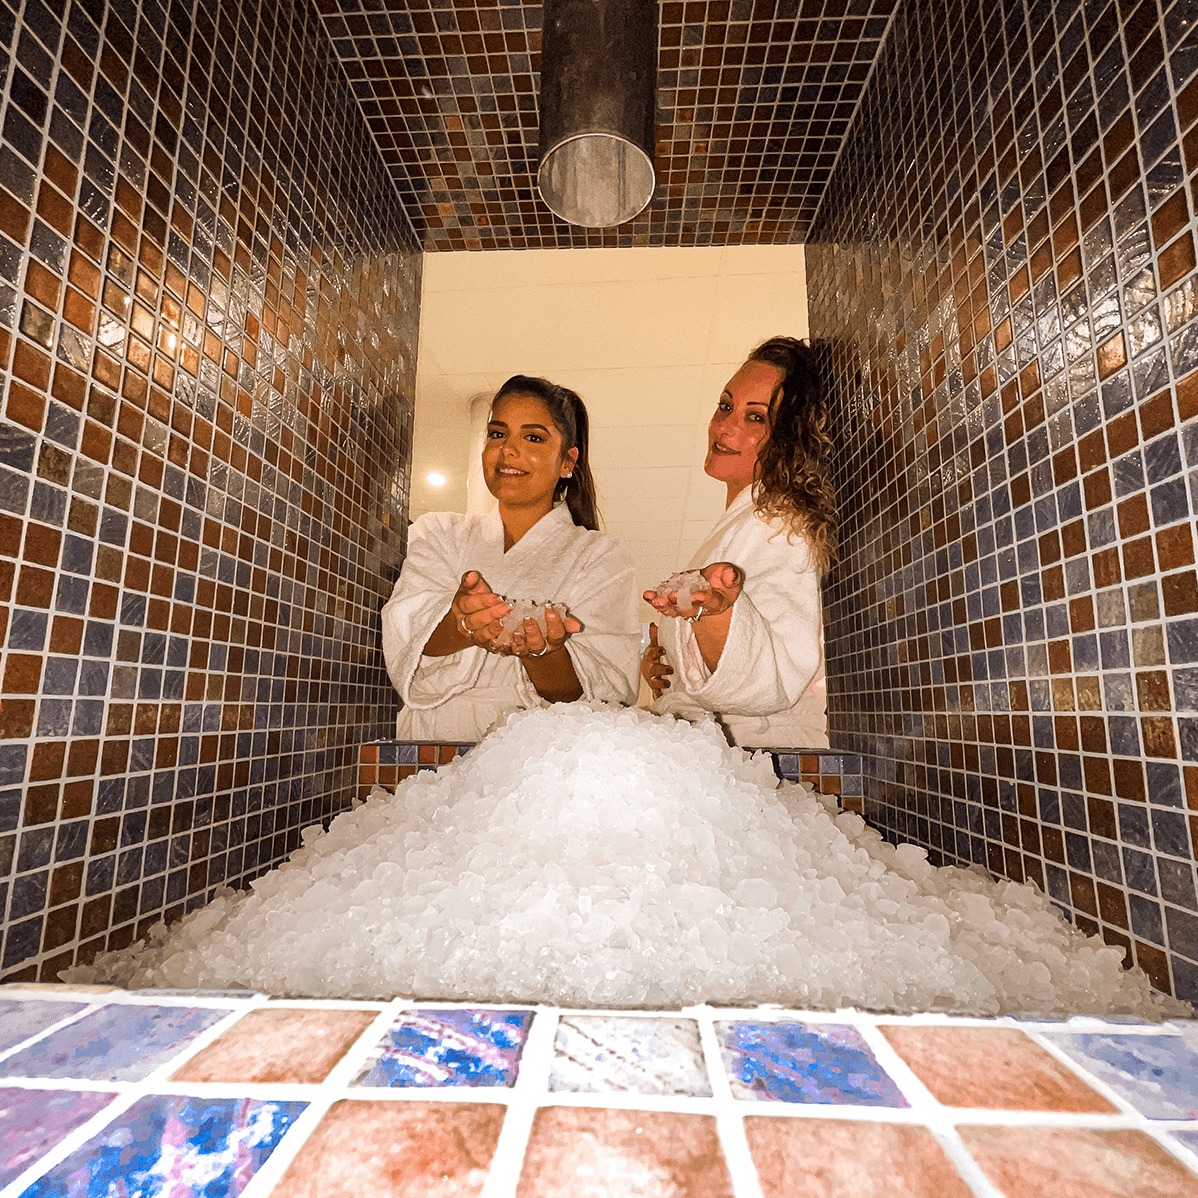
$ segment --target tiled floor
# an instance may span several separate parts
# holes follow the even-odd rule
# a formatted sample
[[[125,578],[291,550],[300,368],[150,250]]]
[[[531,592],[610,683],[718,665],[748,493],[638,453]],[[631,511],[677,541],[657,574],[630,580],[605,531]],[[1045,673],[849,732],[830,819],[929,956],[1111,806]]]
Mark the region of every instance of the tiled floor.
[[[432,1004],[276,1001],[250,995],[8,987],[0,989],[0,1198],[128,1195],[143,1198],[373,1198],[891,1198],[1198,1198],[1198,1026],[1072,1021],[1055,1023],[696,1008],[682,1012],[620,1014]]]

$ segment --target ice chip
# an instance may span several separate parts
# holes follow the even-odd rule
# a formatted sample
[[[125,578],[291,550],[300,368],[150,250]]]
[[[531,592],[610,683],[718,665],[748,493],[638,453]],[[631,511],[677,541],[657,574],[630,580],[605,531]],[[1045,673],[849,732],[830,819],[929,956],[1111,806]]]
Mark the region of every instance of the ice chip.
[[[68,980],[152,987],[250,988],[280,996],[511,1002],[587,1007],[784,1004],[826,1009],[853,1006],[897,1012],[944,1010],[967,1014],[1125,1014],[1154,1018],[1188,1014],[1188,1008],[1153,990],[1142,970],[1123,970],[1121,952],[1067,924],[1038,889],[968,869],[931,866],[922,848],[886,844],[875,829],[797,784],[776,782],[765,757],[726,746],[718,729],[639,711],[577,703],[518,712],[449,769],[422,772],[338,815],[324,832],[307,829],[293,857],[238,892],[222,889],[209,905],[150,933],[148,940],[67,972]]]
[[[674,574],[653,588],[655,594],[658,598],[667,599],[670,593],[676,593],[676,606],[681,611],[688,611],[692,605],[691,599],[694,592],[708,589],[708,583],[700,571],[685,571]]]

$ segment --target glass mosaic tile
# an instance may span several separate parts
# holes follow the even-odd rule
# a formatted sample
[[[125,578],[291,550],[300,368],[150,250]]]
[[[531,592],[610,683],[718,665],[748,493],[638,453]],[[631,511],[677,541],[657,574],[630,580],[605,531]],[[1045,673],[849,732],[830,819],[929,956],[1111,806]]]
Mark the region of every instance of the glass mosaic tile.
[[[522,149],[535,144],[542,15],[539,5],[504,5],[495,0],[441,7],[426,0],[364,18],[359,0],[335,0],[319,10],[345,73],[357,86],[371,133],[409,204],[410,216],[427,250],[456,250],[648,245],[698,246],[802,241],[895,7],[892,0],[866,0],[849,8],[809,0],[776,7],[658,5],[657,124],[670,135],[657,141],[657,188],[646,212],[614,229],[583,229],[558,220],[536,195],[536,160]],[[401,45],[415,73],[435,105],[408,100],[408,85],[388,72],[385,47]]]
[[[543,1106],[535,1115],[516,1193],[518,1198],[598,1198],[602,1192],[626,1194],[683,1194],[697,1198],[732,1198],[732,1185],[720,1146],[715,1121],[709,1116],[652,1112]]]
[[[7,1051],[34,1035],[42,1032],[57,1022],[86,1009],[87,1004],[46,1001],[25,1001],[14,999],[0,999],[0,1051]]]
[[[1079,926],[1125,951],[1161,988],[1198,1001],[1194,836],[1188,824],[1198,784],[1198,724],[1182,671],[1193,662],[1198,591],[1194,461],[1186,460],[1198,407],[1194,181],[1197,120],[1193,15],[1188,6],[931,0],[899,6],[805,244],[811,338],[823,349],[841,533],[839,560],[824,590],[831,743],[862,756],[864,815],[886,838],[923,844],[936,864],[973,865],[1044,889]],[[1119,855],[1126,846],[1152,853],[1121,877]]]
[[[0,1086],[0,1187],[7,1185],[66,1136],[105,1108],[115,1095],[101,1091],[77,1092],[65,1090],[42,1090]]]
[[[925,1016],[904,1024],[853,1011],[838,1012],[833,1024],[810,1012],[771,1012],[772,1020],[710,1009],[613,1015],[550,1010],[514,1011],[454,1004],[403,1012],[393,1030],[416,1029],[420,1042],[405,1049],[373,1090],[350,1078],[379,1068],[393,1044],[353,1030],[374,1010],[332,1005],[309,1006],[248,996],[221,1001],[237,1017],[209,1060],[184,1036],[171,1047],[154,1033],[131,1046],[148,1054],[144,1068],[127,1067],[121,1084],[87,1091],[69,1083],[55,1090],[31,1076],[0,1085],[0,1185],[14,1185],[14,1197],[226,1198],[247,1188],[278,1198],[345,1198],[387,1193],[400,1198],[478,1198],[494,1192],[525,1198],[605,1198],[616,1193],[658,1198],[954,1198],[1001,1192],[1007,1198],[1198,1198],[1198,1120],[1153,1125],[1136,1112],[1046,1106],[1018,1092],[1019,1075],[1037,1097],[1044,1063],[1005,1042],[1037,1041],[1006,1023]],[[974,1066],[988,1047],[996,1062],[996,1104],[970,1114],[947,1110],[914,1086],[906,1103],[868,1049],[880,1025],[898,1046],[896,1031],[921,1033],[902,1047],[917,1065],[960,1063],[964,1088],[974,1084]],[[572,1044],[586,1031],[591,1045],[649,1050],[646,1093],[629,1088],[556,1089],[557,1046],[549,1033],[564,1027]],[[697,1044],[723,1047],[730,1085],[685,1091],[676,1079],[697,1076]],[[1113,1038],[1185,1041],[1189,1023],[1170,1023],[1168,1032],[1130,1021]],[[83,997],[61,987],[27,1001],[51,1007]],[[929,1038],[928,1033],[968,1033],[972,1057],[949,1037]],[[278,1066],[280,1044],[294,1048],[294,1068]],[[1069,1063],[1059,1062],[1064,1073],[1047,1075],[1068,1094]],[[437,1090],[401,1087],[410,1076]],[[453,1068],[462,1068],[469,1084],[452,1084]],[[163,1093],[196,1085],[200,1094]],[[674,1090],[651,1092],[660,1080]]]
[[[303,1102],[151,1095],[138,1099],[130,1108],[25,1190],[22,1198],[75,1198],[79,1195],[127,1194],[179,1198],[233,1198],[240,1194],[306,1106]]]
[[[745,1119],[745,1132],[760,1181],[763,1198],[883,1198],[883,1194],[901,1194],[908,1198],[970,1198],[973,1192],[962,1179],[931,1132],[921,1127],[869,1121],[814,1119],[783,1119],[751,1117]]]
[[[712,1093],[703,1058],[698,1027],[694,1020],[632,1017],[573,1016],[560,1019],[554,1045],[554,1058],[549,1081],[549,1090],[586,1093],[629,1092],[638,1094],[707,1096]]]
[[[1198,1119],[1198,1050],[1183,1037],[1175,1035],[1122,1035],[1053,1033],[1045,1037],[1151,1119]]]
[[[406,1012],[400,1015],[354,1083],[364,1087],[485,1087],[514,1085],[519,1070],[521,1051],[534,1015],[531,1011],[463,1010],[424,1009]]]
[[[1043,1198],[1048,1195],[1090,1195],[1094,1198],[1198,1198],[1198,1178],[1150,1137],[1139,1131],[1033,1127],[1006,1127],[980,1125],[957,1128],[966,1146],[988,1177],[1007,1198]]]
[[[456,1198],[478,1198],[482,1193],[505,1114],[503,1106],[468,1103],[436,1103],[356,1100],[334,1103],[271,1193],[274,1198],[356,1198],[385,1194],[393,1198],[420,1198],[442,1194]]]
[[[375,1011],[273,1007],[250,1011],[172,1074],[173,1081],[313,1084],[322,1081],[376,1016]]]
[[[81,817],[142,810],[151,790],[182,812],[191,802],[226,805],[214,818],[176,823],[124,821],[120,869],[89,874],[90,905],[22,881],[16,919],[1,931],[0,967],[6,980],[54,980],[78,955],[125,947],[166,911],[207,898],[220,883],[243,884],[297,847],[300,830],[351,805],[347,771],[359,744],[390,732],[397,702],[379,655],[344,648],[375,643],[379,608],[404,555],[421,263],[409,220],[315,8],[272,5],[264,18],[245,0],[147,6],[94,0],[0,4],[0,75],[22,61],[19,90],[0,97],[0,553],[6,570],[2,648],[26,657],[0,684],[0,786],[44,793],[22,811],[20,874],[48,867],[59,806]],[[326,336],[329,311],[355,336]]]
[[[125,1004],[109,1004],[31,1045],[0,1063],[0,1077],[77,1078],[104,1081],[134,1081],[145,1077],[201,1033],[227,1017],[229,1010]]]
[[[903,1107],[909,1105],[856,1029],[845,1025],[825,1024],[730,1022],[716,1025],[733,1094],[743,1099],[822,1104]]]
[[[882,1026],[882,1033],[939,1103],[955,1107],[1069,1111],[1115,1112],[1115,1107],[1021,1031],[1015,1029],[952,1027]]]

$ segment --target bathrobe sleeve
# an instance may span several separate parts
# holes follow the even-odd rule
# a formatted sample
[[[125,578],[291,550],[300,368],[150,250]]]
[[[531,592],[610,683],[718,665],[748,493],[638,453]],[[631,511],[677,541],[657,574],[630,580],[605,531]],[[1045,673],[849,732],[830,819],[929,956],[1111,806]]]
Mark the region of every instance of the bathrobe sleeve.
[[[580,559],[563,599],[570,611],[583,625],[583,631],[567,640],[567,647],[585,698],[627,704],[635,702],[639,675],[640,626],[637,616],[637,598],[633,585],[633,564],[612,538],[598,532],[587,535],[587,549]]]
[[[471,647],[443,657],[423,657],[423,647],[449,608],[467,566],[462,564],[470,529],[464,516],[455,513],[429,513],[418,518],[410,527],[407,554],[391,597],[382,610],[383,648],[388,674],[406,707],[431,708],[475,686],[488,656],[481,648]]]
[[[767,716],[793,708],[813,678],[822,662],[821,597],[819,578],[805,540],[797,535],[789,539],[775,524],[757,521],[760,531],[736,563],[745,573],[745,587],[734,605],[727,641],[715,672],[708,671],[689,623],[679,621],[678,649],[681,690],[703,709],[731,715]]]

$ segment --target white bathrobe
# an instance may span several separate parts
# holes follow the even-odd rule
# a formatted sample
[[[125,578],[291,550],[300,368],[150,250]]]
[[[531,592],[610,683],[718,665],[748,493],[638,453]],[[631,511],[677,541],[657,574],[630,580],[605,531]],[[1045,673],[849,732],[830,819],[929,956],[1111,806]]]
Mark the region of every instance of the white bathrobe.
[[[384,654],[388,673],[403,701],[396,734],[401,739],[471,742],[479,741],[495,723],[517,709],[546,705],[517,659],[470,647],[443,657],[425,657],[421,650],[449,607],[465,572],[476,569],[496,592],[510,599],[552,600],[565,606],[584,626],[566,644],[585,698],[630,704],[636,695],[640,634],[630,562],[612,537],[574,525],[566,504],[559,503],[505,553],[502,524],[497,508],[484,517],[434,512],[418,518],[410,528],[407,556],[393,592],[382,612]]]
[[[789,539],[780,520],[761,520],[753,509],[751,488],[745,488],[729,507],[692,558],[689,570],[724,560],[740,567],[745,573],[744,589],[734,605],[726,646],[714,673],[706,669],[691,625],[685,619],[659,619],[659,640],[674,671],[668,688],[652,709],[692,720],[718,715],[736,744],[751,747],[793,748],[828,747],[820,580],[805,539],[793,534]]]

